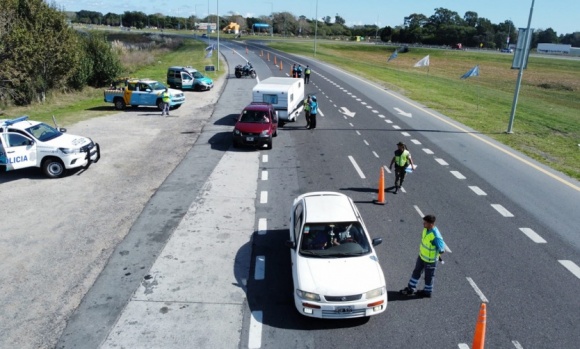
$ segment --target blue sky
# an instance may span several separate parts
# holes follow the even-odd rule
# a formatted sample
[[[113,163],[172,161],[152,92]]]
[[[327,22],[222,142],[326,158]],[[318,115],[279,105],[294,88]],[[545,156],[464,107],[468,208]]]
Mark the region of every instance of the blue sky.
[[[90,10],[104,13],[121,13],[127,11],[140,11],[148,14],[161,13],[166,15],[184,17],[195,14],[204,18],[208,13],[208,3],[212,15],[218,13],[219,4],[219,15],[239,14],[245,17],[267,15],[273,12],[289,12],[297,16],[303,15],[309,18],[330,16],[333,20],[337,14],[345,19],[347,25],[364,24],[379,24],[380,27],[402,25],[404,17],[416,13],[431,16],[436,8],[444,8],[457,12],[461,17],[468,11],[474,11],[481,17],[485,17],[495,24],[508,20],[513,21],[516,28],[527,26],[532,0],[414,0],[409,1],[369,0],[360,1],[344,0],[272,0],[266,1],[238,0],[81,0],[46,0],[68,11]],[[534,5],[531,27],[535,29],[546,29],[550,27],[560,35],[580,31],[580,0],[537,0]]]

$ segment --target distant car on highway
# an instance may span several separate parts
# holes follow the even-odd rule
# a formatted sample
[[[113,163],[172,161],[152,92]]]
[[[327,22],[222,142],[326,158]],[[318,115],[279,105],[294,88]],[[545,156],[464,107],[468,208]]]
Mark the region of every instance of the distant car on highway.
[[[500,50],[502,51],[500,52],[505,53],[513,53],[513,49],[508,48],[504,48]]]
[[[299,196],[295,199],[292,208],[290,224],[290,239],[285,243],[290,249],[295,305],[300,314],[311,317],[334,319],[365,317],[379,314],[385,311],[387,306],[387,295],[385,278],[373,247],[383,242],[381,238],[371,239],[360,214],[351,198],[343,194],[335,192],[311,192]]]

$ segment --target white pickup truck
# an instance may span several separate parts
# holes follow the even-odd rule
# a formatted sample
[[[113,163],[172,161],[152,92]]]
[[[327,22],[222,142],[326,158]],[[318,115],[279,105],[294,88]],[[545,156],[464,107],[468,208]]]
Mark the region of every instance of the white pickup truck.
[[[98,143],[94,143],[90,138],[66,134],[66,129],[51,126],[41,122],[28,120],[28,115],[8,120],[0,120],[0,167],[8,171],[31,167],[41,168],[44,174],[50,178],[62,177],[68,169],[81,168],[86,168],[100,159],[100,148]]]

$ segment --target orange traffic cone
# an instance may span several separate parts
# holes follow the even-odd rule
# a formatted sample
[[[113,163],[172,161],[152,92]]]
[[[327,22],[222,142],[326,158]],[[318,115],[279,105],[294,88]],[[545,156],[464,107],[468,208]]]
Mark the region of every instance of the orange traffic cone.
[[[283,62],[281,59],[280,64],[280,71],[284,70],[283,69]]]
[[[246,56],[248,53],[248,49],[246,45]]]
[[[267,56],[267,61],[270,61],[270,56],[268,51]]]
[[[275,55],[274,57],[274,65],[278,64],[277,63],[277,59]]]
[[[477,321],[473,340],[471,349],[484,349],[485,340],[486,324],[486,303],[481,303],[480,309]]]
[[[261,50],[260,56],[263,57],[263,50]]]
[[[385,189],[384,182],[384,170],[382,166],[381,168],[378,189],[378,196],[376,200],[373,202],[376,204],[384,205],[385,203],[385,198],[384,193]]]

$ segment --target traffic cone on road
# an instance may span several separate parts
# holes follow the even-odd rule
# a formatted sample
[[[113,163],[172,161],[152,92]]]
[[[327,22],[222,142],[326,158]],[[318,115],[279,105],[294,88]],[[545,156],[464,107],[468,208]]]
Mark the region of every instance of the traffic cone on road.
[[[270,56],[268,51],[267,56],[267,61],[270,61]]]
[[[274,65],[278,64],[277,63],[277,59],[275,55],[274,57]]]
[[[283,69],[283,62],[281,59],[280,64],[280,71],[284,70]]]
[[[248,55],[248,50],[247,45],[245,49],[246,51],[246,55]]]
[[[378,190],[378,194],[377,199],[373,202],[376,204],[384,205],[385,203],[385,197],[384,193],[385,189],[384,182],[384,170],[382,166],[381,168],[379,181]]]
[[[479,313],[477,321],[473,340],[471,348],[474,349],[484,349],[485,340],[486,324],[486,303],[482,303],[480,307]]]

